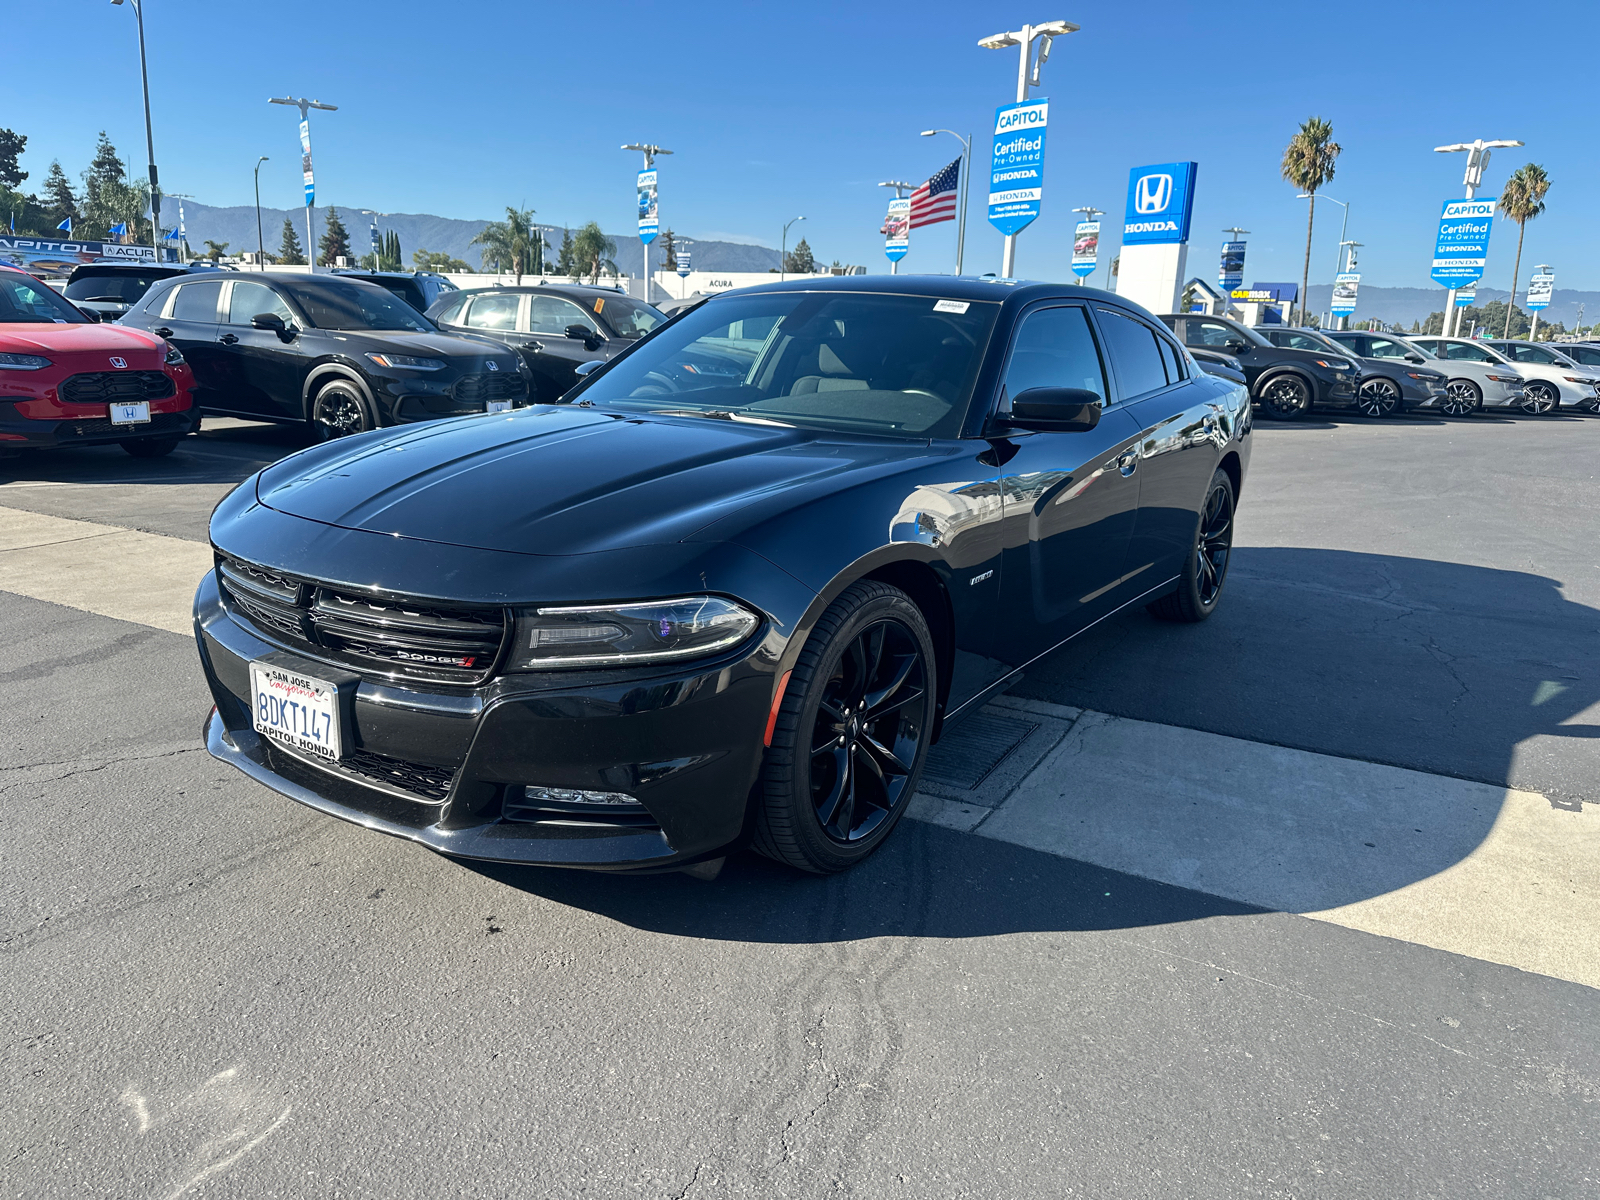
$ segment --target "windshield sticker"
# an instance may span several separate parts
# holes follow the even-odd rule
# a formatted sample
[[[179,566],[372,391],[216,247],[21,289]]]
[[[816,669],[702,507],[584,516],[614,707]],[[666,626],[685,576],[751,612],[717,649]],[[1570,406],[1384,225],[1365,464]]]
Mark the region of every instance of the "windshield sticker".
[[[595,299],[593,307],[596,314],[602,314],[605,302],[605,297],[599,297]]]
[[[934,311],[944,313],[963,314],[967,312],[970,306],[969,302],[945,299],[935,302]]]

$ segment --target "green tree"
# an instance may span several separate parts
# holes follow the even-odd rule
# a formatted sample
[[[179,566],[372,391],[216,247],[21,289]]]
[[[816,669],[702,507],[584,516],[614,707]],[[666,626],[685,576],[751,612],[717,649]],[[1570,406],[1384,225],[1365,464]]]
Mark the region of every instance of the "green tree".
[[[662,234],[663,269],[669,271],[676,271],[678,264],[675,251],[675,241],[673,232],[670,228]]]
[[[348,233],[340,218],[336,208],[330,207],[327,211],[324,234],[319,241],[319,249],[318,264],[327,267],[337,266],[337,257],[351,258],[351,254]]]
[[[1510,296],[1514,307],[1526,223],[1546,210],[1544,200],[1552,183],[1542,166],[1531,162],[1515,170],[1507,180],[1499,201],[1501,215],[1516,222],[1520,228]],[[1511,311],[1506,312],[1506,330],[1510,329]],[[1511,337],[1510,332],[1503,332],[1500,337]]]
[[[1515,338],[1525,338],[1531,331],[1531,318],[1526,311],[1500,300],[1492,300],[1479,307],[1469,307],[1464,310],[1459,328],[1470,329],[1469,320],[1475,320],[1483,331],[1492,336]]]
[[[207,249],[205,256],[213,262],[217,262],[227,251],[229,243],[219,243],[207,238],[204,243]]]
[[[28,139],[26,135],[20,135],[9,129],[0,129],[0,183],[9,189],[17,189],[28,177],[28,173],[19,169],[19,157],[24,150]]]
[[[531,264],[538,233],[532,223],[534,210],[520,210],[507,206],[505,221],[489,222],[472,240],[470,244],[482,246],[481,261],[486,270],[492,261],[500,271],[509,268],[520,286],[522,276]]]
[[[400,240],[397,231],[391,229],[385,234],[383,255],[384,263],[384,270],[399,271],[403,269],[403,260]]]
[[[815,261],[813,253],[806,240],[803,236],[795,247],[785,255],[784,264],[784,271],[789,273],[806,275],[811,274],[815,271]]]
[[[558,252],[557,273],[568,278],[576,278],[579,270],[575,258],[573,237],[570,229],[564,227],[562,241]]]
[[[1316,192],[1334,177],[1336,160],[1342,148],[1332,140],[1332,125],[1318,117],[1307,118],[1286,146],[1280,166],[1282,177],[1310,197],[1306,245],[1300,294],[1300,323],[1305,324],[1307,294]]]
[[[446,273],[472,273],[472,268],[465,261],[451,257],[447,253],[430,251],[420,248],[412,254],[412,260],[416,270]]]
[[[70,218],[75,225],[81,220],[78,199],[58,160],[53,160],[45,180],[43,190],[44,220],[52,234],[61,222]]]
[[[603,270],[607,270],[614,274],[618,270],[612,258],[616,252],[616,242],[604,234],[597,222],[590,221],[582,227],[573,241],[573,258],[580,274],[588,274],[591,284],[597,283]]]
[[[287,218],[284,222],[280,247],[276,260],[283,265],[306,265],[305,255],[292,220]]]

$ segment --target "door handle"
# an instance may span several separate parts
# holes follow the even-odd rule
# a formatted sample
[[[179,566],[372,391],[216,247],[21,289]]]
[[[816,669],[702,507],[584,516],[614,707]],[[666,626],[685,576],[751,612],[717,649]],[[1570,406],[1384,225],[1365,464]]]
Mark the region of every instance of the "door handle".
[[[1136,452],[1129,451],[1106,463],[1106,468],[1110,469],[1114,467],[1119,470],[1121,475],[1125,477],[1131,476],[1136,471],[1138,463],[1138,456]]]
[[[159,336],[170,338],[173,334],[173,329],[163,326],[154,328],[152,331]]]
[[[229,345],[235,344],[240,340],[237,336],[230,333],[225,333],[218,339],[221,343]]]

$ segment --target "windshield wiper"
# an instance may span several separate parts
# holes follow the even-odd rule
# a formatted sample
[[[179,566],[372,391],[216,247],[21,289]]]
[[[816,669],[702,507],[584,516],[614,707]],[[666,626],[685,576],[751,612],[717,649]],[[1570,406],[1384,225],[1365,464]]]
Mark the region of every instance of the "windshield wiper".
[[[737,422],[776,426],[786,428],[796,428],[792,424],[768,418],[754,417],[725,410],[687,409],[665,409],[661,410],[649,410],[655,415],[667,415],[703,417]]]

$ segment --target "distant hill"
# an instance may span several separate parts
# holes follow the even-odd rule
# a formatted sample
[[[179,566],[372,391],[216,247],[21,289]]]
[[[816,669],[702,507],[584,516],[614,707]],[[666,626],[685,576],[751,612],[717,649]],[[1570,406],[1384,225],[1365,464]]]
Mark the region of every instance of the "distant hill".
[[[480,265],[479,249],[470,243],[488,221],[444,218],[428,214],[394,213],[378,218],[379,230],[398,232],[407,266],[417,249],[440,251],[468,262],[476,270]],[[256,209],[252,206],[213,207],[191,200],[183,201],[188,242],[192,249],[201,251],[207,239],[228,244],[230,253],[257,249]],[[779,253],[765,247],[695,238],[691,232],[681,231],[693,241],[693,261],[697,270],[740,272],[764,271],[779,266]],[[284,219],[291,219],[304,242],[304,209],[284,210],[263,207],[260,212],[266,250],[272,254],[280,243]],[[338,206],[341,218],[349,232],[352,248],[358,255],[369,253],[368,219],[360,214],[360,207]],[[642,257],[636,234],[611,234],[618,246],[616,260],[624,273],[637,275]],[[549,241],[551,257],[562,240],[562,227],[541,225]],[[660,239],[651,244],[652,267],[659,267],[663,258]],[[169,199],[163,207],[163,217],[176,222],[176,201]],[[316,209],[316,236],[321,239],[326,209]]]
[[[1425,321],[1430,313],[1443,311],[1447,293],[1441,288],[1387,288],[1362,284],[1359,291],[1357,309],[1351,320],[1379,320],[1389,323],[1403,323],[1408,329],[1413,321]],[[1579,304],[1584,305],[1583,322],[1593,324],[1600,316],[1600,292],[1559,289],[1555,291],[1551,306],[1540,313],[1541,322],[1563,323],[1570,331],[1577,322]],[[1332,285],[1312,285],[1307,289],[1310,312],[1325,312],[1331,302]],[[1480,305],[1494,300],[1507,301],[1509,293],[1503,289],[1479,287],[1475,301]]]

